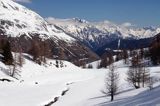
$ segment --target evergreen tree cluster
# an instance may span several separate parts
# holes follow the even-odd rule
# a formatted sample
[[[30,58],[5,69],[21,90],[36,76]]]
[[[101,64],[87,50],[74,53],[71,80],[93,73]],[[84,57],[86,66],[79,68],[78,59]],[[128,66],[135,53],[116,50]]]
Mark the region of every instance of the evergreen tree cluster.
[[[150,57],[153,64],[154,65],[159,65],[160,63],[160,34],[158,34],[155,39],[153,43],[152,43],[150,48],[149,49]]]
[[[0,52],[2,56],[1,58],[2,62],[6,64],[7,65],[13,65],[13,60],[14,62],[13,57],[11,51],[11,46],[9,41],[5,39],[1,39],[0,42]]]

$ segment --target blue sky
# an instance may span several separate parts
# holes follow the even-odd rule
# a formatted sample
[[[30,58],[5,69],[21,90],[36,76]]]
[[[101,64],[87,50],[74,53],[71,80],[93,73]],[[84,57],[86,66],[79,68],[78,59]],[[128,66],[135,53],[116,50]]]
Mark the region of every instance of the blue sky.
[[[77,17],[88,20],[89,21],[99,21],[108,20],[119,24],[120,23],[129,22],[138,26],[156,26],[160,25],[160,0],[32,0],[32,2],[30,3],[24,3],[22,4],[26,6],[40,14],[41,16],[46,17],[65,18],[72,18]]]

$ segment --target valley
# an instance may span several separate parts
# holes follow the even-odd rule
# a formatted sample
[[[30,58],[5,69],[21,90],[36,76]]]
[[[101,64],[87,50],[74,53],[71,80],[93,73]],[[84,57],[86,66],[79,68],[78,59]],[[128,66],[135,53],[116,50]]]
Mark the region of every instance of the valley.
[[[142,26],[144,27],[137,26],[128,22],[122,23],[117,23],[107,20],[96,21],[79,18],[54,18],[53,14],[57,14],[54,9],[46,10],[50,7],[50,3],[45,8],[43,1],[38,0],[40,4],[34,4],[37,0],[0,0],[0,106],[155,106],[160,105],[160,94],[159,96],[160,88],[160,26]],[[84,4],[90,7],[87,1],[79,3],[78,0],[75,4],[75,2],[60,3],[57,11],[59,15],[61,10],[71,9],[70,13],[68,14],[64,12],[63,15],[70,15],[75,11],[71,7],[75,8],[76,12],[80,15],[74,6],[78,3],[78,5]],[[42,13],[52,14],[52,16],[44,15],[45,14],[40,15],[41,12],[36,11],[38,7],[41,4]],[[55,7],[58,6],[58,1],[54,2],[50,1]],[[87,7],[87,11],[85,10],[83,15],[89,16],[85,12],[90,11]],[[70,4],[73,5],[66,8],[65,6]],[[122,2],[115,6],[123,4]],[[103,2],[95,2],[99,4]],[[82,6],[79,10],[83,10]],[[99,14],[104,12],[100,11]]]

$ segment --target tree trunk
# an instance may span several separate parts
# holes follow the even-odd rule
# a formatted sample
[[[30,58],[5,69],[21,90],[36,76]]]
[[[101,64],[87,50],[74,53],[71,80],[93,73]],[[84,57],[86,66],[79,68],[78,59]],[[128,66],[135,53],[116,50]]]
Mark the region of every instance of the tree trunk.
[[[114,99],[114,95],[112,93],[111,95],[111,101],[115,100]]]

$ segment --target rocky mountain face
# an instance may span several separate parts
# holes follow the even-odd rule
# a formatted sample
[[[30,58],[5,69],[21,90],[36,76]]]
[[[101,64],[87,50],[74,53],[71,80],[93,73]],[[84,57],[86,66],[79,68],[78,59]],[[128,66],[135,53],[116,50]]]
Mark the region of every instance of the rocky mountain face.
[[[70,19],[56,19],[51,17],[46,19],[50,24],[55,25],[65,32],[77,39],[78,39],[94,51],[100,54],[104,52],[106,48],[117,49],[121,48],[121,49],[125,48],[123,49],[133,48],[131,49],[137,48],[144,47],[149,45],[151,40],[153,36],[160,32],[160,28],[151,27],[137,28],[133,26],[129,23],[121,24],[123,25],[118,25],[114,23],[108,21],[100,22],[90,22],[80,19],[76,18]],[[134,43],[135,41],[136,43],[136,44]],[[119,42],[120,44],[117,43]]]
[[[62,50],[63,52],[63,58],[61,58],[72,62],[81,60],[87,62],[95,60],[99,58],[98,56],[87,47],[78,40],[73,37],[57,27],[57,26],[49,24],[48,22],[39,15],[23,6],[10,0],[0,0],[0,39],[7,39],[11,42],[12,50],[15,51],[20,45],[23,51],[29,53],[29,51],[34,41],[48,42],[47,44],[49,48],[52,53],[50,57],[51,58],[60,58],[60,53],[57,51]]]

